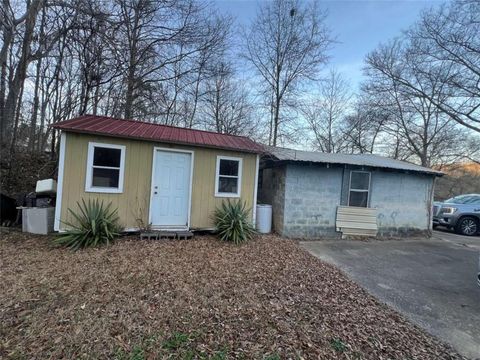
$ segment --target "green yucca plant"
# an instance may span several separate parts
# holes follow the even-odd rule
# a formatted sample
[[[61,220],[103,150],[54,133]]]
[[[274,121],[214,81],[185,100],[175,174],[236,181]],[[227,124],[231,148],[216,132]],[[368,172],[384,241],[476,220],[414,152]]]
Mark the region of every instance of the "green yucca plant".
[[[103,201],[99,202],[98,199],[85,201],[83,198],[81,203],[77,202],[79,213],[73,211],[69,208],[69,210],[76,222],[63,222],[68,226],[69,230],[59,235],[54,241],[55,244],[67,247],[73,250],[110,243],[119,235],[119,230],[117,209],[111,210],[111,203],[105,206]]]
[[[250,220],[250,213],[246,206],[246,204],[239,201],[232,202],[228,201],[224,201],[220,207],[216,209],[213,216],[216,229],[221,240],[235,243],[236,245],[251,239],[255,233],[255,229]]]

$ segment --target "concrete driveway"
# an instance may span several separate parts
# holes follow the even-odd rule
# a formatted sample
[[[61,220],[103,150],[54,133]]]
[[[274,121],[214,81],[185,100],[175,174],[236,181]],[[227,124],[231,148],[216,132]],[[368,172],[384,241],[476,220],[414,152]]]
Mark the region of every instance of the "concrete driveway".
[[[405,315],[409,319],[433,335],[450,344],[460,353],[471,358],[480,359],[480,289],[477,285],[476,275],[478,270],[480,247],[480,237],[466,237],[447,232],[435,231],[432,238],[364,242],[348,240],[300,242],[302,246],[316,257],[335,265],[348,274],[351,278],[381,301],[386,303]]]

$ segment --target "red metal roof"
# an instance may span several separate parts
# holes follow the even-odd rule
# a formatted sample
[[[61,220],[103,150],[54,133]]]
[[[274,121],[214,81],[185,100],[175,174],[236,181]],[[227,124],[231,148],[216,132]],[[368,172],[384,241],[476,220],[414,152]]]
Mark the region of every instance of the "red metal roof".
[[[103,116],[85,115],[76,118],[56,123],[51,127],[61,130],[83,133],[96,134],[117,137],[131,138],[170,143],[185,144],[197,146],[219,148],[246,152],[261,153],[264,151],[263,146],[246,137],[230,135],[206,131],[162,125],[133,120],[127,120]]]

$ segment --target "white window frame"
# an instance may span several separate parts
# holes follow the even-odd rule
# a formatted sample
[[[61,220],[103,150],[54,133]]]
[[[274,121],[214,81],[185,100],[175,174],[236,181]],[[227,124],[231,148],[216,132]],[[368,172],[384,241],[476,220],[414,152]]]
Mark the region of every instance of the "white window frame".
[[[86,176],[85,192],[102,193],[123,193],[124,174],[125,166],[125,158],[126,146],[122,145],[111,144],[103,143],[89,142],[88,147],[87,165]],[[99,166],[95,166],[95,168],[114,169],[119,169],[119,180],[117,188],[109,187],[102,187],[92,186],[93,178],[93,169],[94,151],[96,147],[101,148],[99,147],[117,149],[121,150],[120,161],[120,168],[115,167]]]
[[[238,157],[221,156],[217,156],[216,166],[215,187],[215,197],[220,197],[239,198],[241,195],[242,175],[243,163],[243,159]],[[219,183],[219,177],[236,178],[238,179],[237,192],[235,193],[226,193],[218,191]],[[238,176],[224,175],[220,175],[220,164],[221,160],[229,160],[238,162]]]
[[[353,170],[351,171],[350,172],[350,177],[348,195],[348,203],[347,201],[348,206],[352,206],[354,205],[350,205],[350,194],[352,191],[357,192],[367,192],[367,204],[366,208],[370,207],[369,206],[370,195],[371,183],[371,172],[367,171],[363,171]],[[369,177],[368,182],[368,189],[366,190],[362,189],[358,189],[352,188],[352,174],[355,173],[364,173],[368,174]]]

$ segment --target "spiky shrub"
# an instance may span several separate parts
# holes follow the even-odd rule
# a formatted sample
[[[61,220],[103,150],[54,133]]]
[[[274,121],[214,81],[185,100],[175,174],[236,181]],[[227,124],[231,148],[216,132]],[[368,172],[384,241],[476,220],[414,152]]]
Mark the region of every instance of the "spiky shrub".
[[[54,241],[55,244],[67,247],[71,249],[76,250],[83,248],[107,244],[113,241],[119,234],[119,230],[117,209],[111,209],[111,203],[104,205],[103,201],[99,202],[98,199],[85,201],[83,198],[81,203],[77,202],[79,211],[75,212],[69,208],[68,210],[74,218],[74,222],[63,222],[68,226],[68,230],[57,237]]]
[[[250,213],[244,202],[238,201],[231,202],[229,199],[228,201],[223,201],[221,206],[217,208],[214,213],[214,223],[219,236],[221,240],[235,243],[236,245],[251,239],[255,233],[255,230],[250,220]]]

